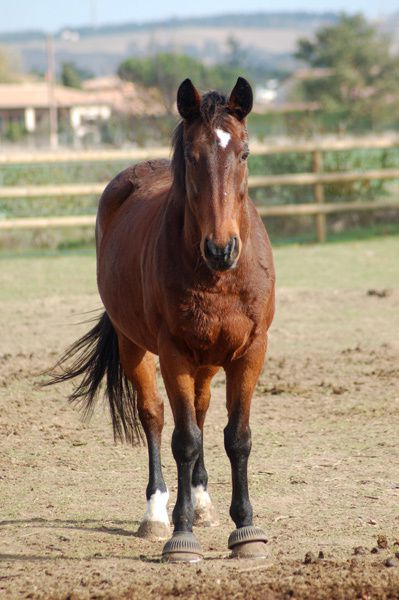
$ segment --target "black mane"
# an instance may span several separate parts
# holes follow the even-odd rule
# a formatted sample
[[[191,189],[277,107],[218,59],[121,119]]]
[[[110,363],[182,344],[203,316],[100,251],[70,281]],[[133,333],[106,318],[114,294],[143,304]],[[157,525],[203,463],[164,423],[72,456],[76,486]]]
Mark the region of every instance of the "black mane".
[[[225,95],[215,91],[211,91],[204,94],[201,99],[200,112],[200,117],[202,121],[210,127],[215,126],[223,117],[227,113],[228,99]],[[180,121],[174,131],[172,138],[172,147],[173,151],[171,165],[173,180],[176,185],[181,189],[185,189],[185,167],[184,144],[184,121]]]

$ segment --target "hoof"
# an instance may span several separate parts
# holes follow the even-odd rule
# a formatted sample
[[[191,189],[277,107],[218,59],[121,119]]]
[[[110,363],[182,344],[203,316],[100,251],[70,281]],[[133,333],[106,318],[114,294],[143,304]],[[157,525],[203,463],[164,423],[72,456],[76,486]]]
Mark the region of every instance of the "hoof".
[[[195,563],[202,560],[203,556],[200,544],[192,532],[175,532],[172,537],[165,545],[162,552],[162,562],[166,562],[173,563],[182,562]]]
[[[212,504],[205,509],[198,509],[194,511],[194,525],[204,527],[214,527],[219,525],[219,521],[217,513]]]
[[[168,539],[170,535],[170,527],[166,524],[162,522],[158,521],[151,521],[144,520],[140,524],[137,534],[140,537],[151,540],[161,540]]]
[[[228,548],[231,549],[231,558],[268,558],[268,553],[266,548],[267,540],[266,536],[260,528],[252,526],[244,526],[246,527],[239,528],[232,532],[228,541]]]

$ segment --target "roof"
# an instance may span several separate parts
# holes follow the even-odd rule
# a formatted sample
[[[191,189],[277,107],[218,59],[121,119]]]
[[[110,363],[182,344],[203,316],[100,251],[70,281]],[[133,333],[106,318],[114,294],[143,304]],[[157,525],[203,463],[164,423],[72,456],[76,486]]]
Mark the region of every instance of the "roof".
[[[0,84],[0,109],[37,108],[47,108],[49,105],[49,89],[48,82],[39,82],[14,83],[10,84]],[[105,104],[109,104],[105,101],[102,101],[89,92],[59,85],[54,85],[54,91],[55,101],[58,106],[64,108],[75,106]]]
[[[119,78],[117,75],[109,75],[107,76],[97,77],[85,80],[83,83],[83,88],[88,91],[100,91],[118,88],[123,84],[127,83]]]
[[[315,68],[302,68],[298,69],[292,74],[292,78],[298,80],[306,81],[307,80],[314,80],[326,78],[333,76],[335,73],[335,69],[326,67],[319,67]]]
[[[161,100],[159,91],[154,88],[147,88],[139,84],[125,81],[113,75],[86,80],[83,84],[83,87],[86,91],[91,93],[92,97],[97,99],[98,103],[105,103],[112,106],[115,111],[132,115],[136,115],[159,116],[165,114],[165,107]]]

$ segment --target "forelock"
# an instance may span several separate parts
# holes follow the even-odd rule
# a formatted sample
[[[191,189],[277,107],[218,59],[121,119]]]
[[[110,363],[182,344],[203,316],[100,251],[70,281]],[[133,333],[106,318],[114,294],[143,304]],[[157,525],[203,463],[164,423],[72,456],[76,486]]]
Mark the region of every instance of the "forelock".
[[[220,93],[215,91],[211,91],[206,93],[202,96],[201,101],[200,111],[201,117],[204,123],[211,126],[215,124],[226,114],[227,110],[228,101],[227,97]]]

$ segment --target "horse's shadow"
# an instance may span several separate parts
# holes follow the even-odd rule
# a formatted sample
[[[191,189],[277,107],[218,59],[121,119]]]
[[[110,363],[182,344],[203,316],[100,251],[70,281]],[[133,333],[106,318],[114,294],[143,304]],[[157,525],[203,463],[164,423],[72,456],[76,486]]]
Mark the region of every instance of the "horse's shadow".
[[[97,532],[112,535],[138,538],[144,543],[154,543],[140,537],[136,531],[132,531],[121,527],[98,526],[99,520],[93,519],[76,520],[70,519],[54,519],[50,520],[38,517],[27,519],[6,520],[0,521],[0,530],[10,525],[31,526],[32,528],[67,529],[82,531],[89,533]],[[61,555],[36,555],[4,553],[0,552],[0,562],[15,561],[58,561],[62,559],[77,561],[81,561],[82,557],[71,556],[64,553]],[[159,564],[161,561],[160,555],[146,555],[142,554],[136,555],[123,555],[95,553],[83,558],[87,559],[100,561],[111,558],[136,562],[154,563]],[[131,520],[113,520],[114,525],[130,525],[139,523]],[[225,560],[226,556],[209,556],[203,557],[205,561]]]
[[[50,520],[38,517],[27,519],[22,519],[6,520],[0,521],[0,530],[11,525],[30,526],[34,528],[59,529],[63,530],[68,529],[82,531],[86,533],[103,533],[111,535],[140,538],[136,531],[132,531],[120,526],[129,525],[133,524],[131,520],[116,520],[112,522],[120,527],[110,526],[98,525],[99,521],[94,519],[75,520],[71,519],[52,519]],[[61,558],[65,558],[69,560],[80,560],[82,558],[64,555],[58,556],[15,554],[0,553],[0,561],[11,561],[15,560],[28,561],[37,561],[58,560]],[[141,555],[137,556],[117,556],[112,553],[112,558],[124,559],[141,562],[159,562],[158,558]],[[111,558],[110,554],[96,554],[86,557],[91,559],[100,560]]]
[[[107,533],[113,535],[132,537],[139,537],[136,532],[119,527],[111,527],[103,525],[94,527],[89,524],[98,524],[98,520],[92,519],[77,520],[67,519],[66,520],[58,519],[47,520],[39,517],[28,519],[20,519],[0,521],[0,528],[9,525],[30,525],[33,527],[70,529],[79,530],[87,532],[94,532]],[[133,521],[121,520],[116,520],[112,522],[119,525],[131,524]]]

